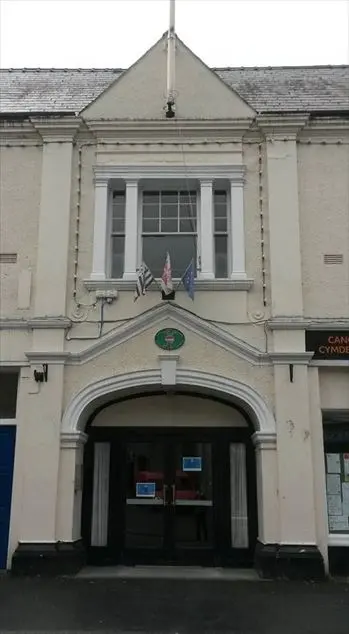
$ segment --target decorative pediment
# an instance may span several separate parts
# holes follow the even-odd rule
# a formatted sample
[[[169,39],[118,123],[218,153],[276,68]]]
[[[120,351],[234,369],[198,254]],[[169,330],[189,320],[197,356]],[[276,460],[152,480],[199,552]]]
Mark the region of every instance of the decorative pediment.
[[[81,112],[85,121],[110,120],[165,120],[166,87],[167,79],[167,40],[165,35],[132,66],[124,72],[91,103]],[[176,37],[175,60],[175,89],[176,115],[175,119],[167,120],[169,127],[174,127],[177,120],[213,120],[252,119],[256,113],[243,99]]]
[[[210,342],[239,357],[246,360],[255,365],[270,364],[269,356],[231,334],[173,303],[163,303],[136,317],[130,322],[123,324],[97,341],[93,341],[88,349],[77,353],[67,353],[66,363],[80,365],[88,362],[94,358],[115,348],[136,337],[155,326],[159,329],[169,327],[183,329],[187,332],[191,332],[198,337]]]

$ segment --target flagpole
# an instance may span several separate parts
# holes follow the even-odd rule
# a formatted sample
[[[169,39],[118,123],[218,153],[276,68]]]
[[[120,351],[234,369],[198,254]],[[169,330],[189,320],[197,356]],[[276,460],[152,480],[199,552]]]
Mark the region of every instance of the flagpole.
[[[175,116],[174,107],[175,103],[174,92],[175,59],[175,0],[170,0],[170,11],[169,26],[167,42],[167,103],[166,118],[172,118]]]

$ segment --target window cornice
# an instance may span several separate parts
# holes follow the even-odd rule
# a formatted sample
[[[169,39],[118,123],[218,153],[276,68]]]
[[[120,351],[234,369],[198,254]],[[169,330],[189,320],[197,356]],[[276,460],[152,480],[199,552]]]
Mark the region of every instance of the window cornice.
[[[199,180],[205,180],[226,179],[243,185],[245,172],[245,165],[234,165],[200,166],[196,165],[192,166],[170,166],[156,165],[152,166],[146,165],[121,165],[117,166],[105,165],[96,165],[93,167],[95,182],[105,182],[116,178],[125,180],[156,179],[186,179],[189,177]]]

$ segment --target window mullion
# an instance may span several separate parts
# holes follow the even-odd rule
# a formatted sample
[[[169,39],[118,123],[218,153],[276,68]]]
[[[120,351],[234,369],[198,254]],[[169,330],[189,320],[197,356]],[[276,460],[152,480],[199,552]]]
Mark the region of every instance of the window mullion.
[[[240,279],[246,279],[245,258],[245,246],[244,223],[244,210],[243,187],[243,183],[231,181],[230,193],[231,197],[230,204],[231,230],[232,271],[231,272],[231,278]]]
[[[124,268],[124,279],[132,280],[136,278],[138,237],[138,180],[128,180],[126,183],[126,202],[125,225],[125,245]]]
[[[212,180],[200,181],[201,210],[200,208],[201,224],[200,238],[201,248],[201,265],[200,278],[205,279],[214,279],[214,248],[213,225],[213,185]]]

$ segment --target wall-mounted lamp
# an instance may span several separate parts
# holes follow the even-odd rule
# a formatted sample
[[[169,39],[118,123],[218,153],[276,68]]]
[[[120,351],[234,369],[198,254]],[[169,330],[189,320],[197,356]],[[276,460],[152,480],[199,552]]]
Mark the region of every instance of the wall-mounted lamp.
[[[175,116],[175,106],[173,101],[168,101],[165,108],[165,114],[166,118],[174,118]]]
[[[34,378],[37,383],[40,383],[47,382],[48,376],[48,365],[46,364],[42,364],[38,369],[34,369]]]

